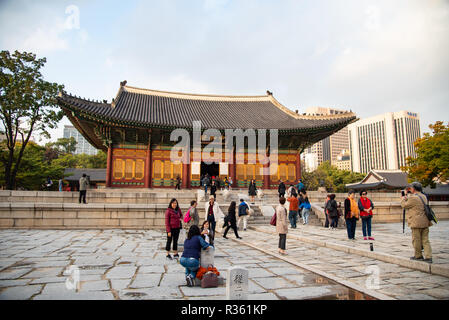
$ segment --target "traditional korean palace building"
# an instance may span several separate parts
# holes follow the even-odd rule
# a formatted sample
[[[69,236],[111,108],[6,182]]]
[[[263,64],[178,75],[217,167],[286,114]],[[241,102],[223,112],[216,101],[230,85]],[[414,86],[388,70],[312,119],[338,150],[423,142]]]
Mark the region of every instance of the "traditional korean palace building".
[[[175,185],[177,176],[182,179],[182,188],[194,188],[200,186],[200,176],[206,172],[213,176],[232,177],[234,187],[246,187],[250,180],[254,178],[259,188],[277,188],[280,179],[288,183],[295,183],[301,176],[300,153],[307,147],[340,130],[356,119],[355,113],[347,112],[335,115],[301,115],[286,108],[277,101],[269,91],[264,96],[226,96],[177,93],[135,88],[127,85],[125,80],[121,85],[116,97],[111,103],[92,101],[61,92],[58,98],[59,104],[71,122],[88,141],[97,148],[107,152],[106,187],[134,188],[171,187]],[[170,135],[173,130],[181,128],[193,133],[193,121],[201,121],[201,130],[217,129],[224,135],[226,129],[258,130],[267,129],[267,146],[269,142],[268,130],[278,129],[278,153],[277,166],[269,168],[269,174],[263,174],[263,168],[271,165],[260,163],[254,154],[245,149],[237,153],[234,147],[228,151],[223,141],[223,151],[217,164],[207,164],[207,156],[203,152],[201,161],[179,162],[170,160],[170,150],[177,143],[170,141]],[[244,159],[244,163],[238,163],[235,158]],[[193,156],[192,145],[190,160],[195,160]],[[201,141],[205,146],[209,141]],[[267,147],[267,155],[271,151]],[[226,158],[234,160],[226,162]]]

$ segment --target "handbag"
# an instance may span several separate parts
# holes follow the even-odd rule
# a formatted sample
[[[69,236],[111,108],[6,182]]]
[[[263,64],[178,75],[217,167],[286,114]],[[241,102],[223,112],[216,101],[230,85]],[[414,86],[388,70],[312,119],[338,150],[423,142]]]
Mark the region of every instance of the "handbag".
[[[275,226],[276,226],[276,222],[277,218],[276,212],[275,212],[270,221],[270,225]]]
[[[436,223],[438,223],[438,221],[434,212],[432,208],[427,204],[424,201],[420,196],[418,196],[422,202],[424,206],[425,214],[428,219],[430,222],[433,221]]]
[[[203,275],[201,282],[201,287],[204,288],[213,288],[218,287],[218,275],[213,272],[209,271]]]

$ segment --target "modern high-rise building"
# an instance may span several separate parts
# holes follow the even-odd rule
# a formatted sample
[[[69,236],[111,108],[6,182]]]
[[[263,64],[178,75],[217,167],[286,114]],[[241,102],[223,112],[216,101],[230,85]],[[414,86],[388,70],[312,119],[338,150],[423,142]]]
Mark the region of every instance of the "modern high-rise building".
[[[329,161],[333,165],[335,165],[338,157],[345,150],[349,150],[349,142],[348,131],[347,126],[339,131],[328,137],[316,143],[304,151],[304,157],[308,154],[314,154],[317,156],[309,159],[313,159],[316,161],[316,166],[318,166],[325,161]],[[346,112],[341,110],[331,108],[317,107],[306,108],[306,114],[311,115],[333,115],[340,114]],[[312,169],[315,165],[310,165],[308,171],[314,171]]]
[[[391,112],[360,120],[349,125],[348,124],[352,171],[366,173],[373,169],[382,170],[397,170],[406,164],[406,158],[410,156],[416,156],[414,142],[421,136],[420,129],[419,117],[417,113],[405,111]]]
[[[65,124],[64,129],[63,137],[66,138],[74,137],[77,142],[76,147],[75,154],[80,154],[84,153],[90,155],[96,155],[98,151],[96,148],[89,144],[89,143],[75,127],[70,125],[66,125]]]

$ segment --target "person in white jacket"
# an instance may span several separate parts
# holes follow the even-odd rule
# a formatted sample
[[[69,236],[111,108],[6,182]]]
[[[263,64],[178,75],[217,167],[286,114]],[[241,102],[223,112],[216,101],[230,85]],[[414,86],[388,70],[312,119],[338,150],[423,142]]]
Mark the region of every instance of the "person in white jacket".
[[[213,232],[215,234],[215,230],[216,224],[220,219],[224,217],[224,215],[217,202],[215,201],[214,196],[210,196],[209,199],[209,203],[208,201],[205,205],[205,214],[204,219],[209,222],[210,228]]]

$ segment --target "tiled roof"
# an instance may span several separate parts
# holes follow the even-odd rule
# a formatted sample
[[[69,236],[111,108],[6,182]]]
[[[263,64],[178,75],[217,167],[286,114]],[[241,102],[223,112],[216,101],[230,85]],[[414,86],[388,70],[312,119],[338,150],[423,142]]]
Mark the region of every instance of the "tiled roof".
[[[191,128],[193,121],[201,121],[202,128],[230,129],[270,129],[291,130],[329,128],[342,128],[357,118],[352,112],[329,116],[314,116],[300,115],[284,107],[270,94],[263,96],[225,96],[176,93],[142,89],[122,85],[115,99],[111,104],[91,101],[63,93],[58,98],[61,106],[72,111],[83,113],[95,118],[101,119],[108,122],[126,124],[141,127],[170,127]]]

